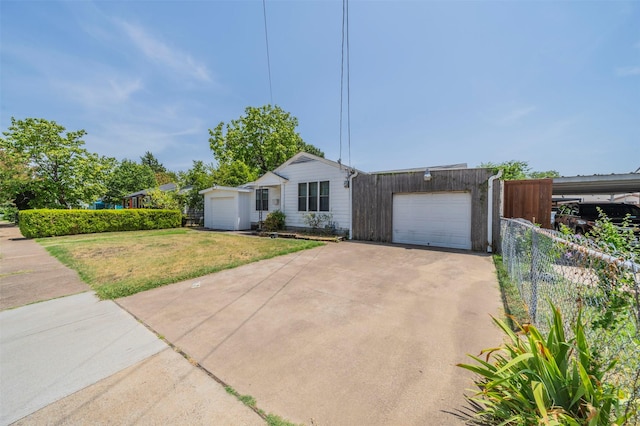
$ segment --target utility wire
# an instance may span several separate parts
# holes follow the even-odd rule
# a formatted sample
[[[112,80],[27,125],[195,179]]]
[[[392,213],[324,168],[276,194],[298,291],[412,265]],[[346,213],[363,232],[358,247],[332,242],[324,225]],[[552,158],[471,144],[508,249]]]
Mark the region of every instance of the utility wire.
[[[345,79],[345,69],[346,71],[346,108],[347,116],[346,118],[347,124],[348,165],[351,169],[351,137],[350,114],[350,60],[349,37],[349,16],[348,0],[343,0],[342,19],[342,35],[341,64],[340,99],[340,164],[342,160],[343,122],[344,113],[343,109],[344,105]]]
[[[263,9],[264,25],[265,33],[266,51],[267,55],[268,75],[269,81],[270,101],[271,105],[273,105],[272,82],[270,64],[269,44],[268,41],[267,20],[266,13],[266,0],[263,0]]]
[[[341,50],[341,62],[340,85],[340,106],[339,129],[339,135],[340,149],[339,164],[342,160],[342,143],[343,121],[343,103],[344,83],[344,67],[345,45],[345,0],[343,0],[342,9],[342,17]]]
[[[348,139],[348,152],[349,166],[351,169],[351,137],[350,114],[350,60],[349,37],[349,9],[348,0],[343,0],[345,1],[346,15],[346,29],[347,65],[347,117]]]

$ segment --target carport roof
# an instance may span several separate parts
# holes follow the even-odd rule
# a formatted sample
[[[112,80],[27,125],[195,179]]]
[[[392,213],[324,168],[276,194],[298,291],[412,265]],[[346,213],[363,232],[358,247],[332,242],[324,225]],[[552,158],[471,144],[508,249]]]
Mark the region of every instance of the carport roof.
[[[559,195],[601,194],[616,194],[640,192],[640,173],[601,175],[585,176],[561,177],[553,179],[553,195]]]

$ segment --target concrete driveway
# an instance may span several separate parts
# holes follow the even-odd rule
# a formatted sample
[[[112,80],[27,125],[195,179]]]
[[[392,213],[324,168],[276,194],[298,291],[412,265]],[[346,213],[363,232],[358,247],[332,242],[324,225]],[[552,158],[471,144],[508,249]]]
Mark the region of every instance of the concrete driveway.
[[[145,292],[120,300],[119,304],[192,357],[209,371],[241,393],[255,396],[259,407],[295,422],[318,425],[463,424],[462,420],[451,414],[466,406],[462,393],[473,385],[471,374],[454,365],[467,360],[465,355],[499,343],[501,336],[490,320],[490,314],[501,315],[500,297],[491,258],[485,255],[386,245],[346,242],[296,253]]]

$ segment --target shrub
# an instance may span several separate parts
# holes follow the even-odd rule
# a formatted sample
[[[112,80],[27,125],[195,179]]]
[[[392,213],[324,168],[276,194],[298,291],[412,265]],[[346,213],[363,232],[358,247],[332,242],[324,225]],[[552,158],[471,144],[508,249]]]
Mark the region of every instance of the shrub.
[[[60,210],[41,209],[37,210],[25,210],[19,212],[19,225],[22,235],[29,238],[105,232],[174,228],[181,226],[181,212],[176,210],[129,209],[119,210]]]
[[[285,220],[286,216],[281,210],[277,210],[268,214],[264,222],[264,229],[267,231],[272,232],[285,229]]]
[[[17,223],[18,219],[18,208],[12,203],[6,203],[1,205],[0,206],[0,216],[3,220],[15,223]]]
[[[593,355],[585,334],[580,313],[572,328],[573,338],[567,340],[560,312],[552,304],[553,318],[550,322],[550,330],[546,340],[534,326],[520,326],[522,337],[515,333],[502,321],[494,319],[495,323],[504,331],[509,341],[498,348],[485,349],[481,354],[486,354],[486,360],[470,355],[479,365],[459,364],[459,366],[478,374],[479,378],[475,382],[480,391],[469,399],[481,407],[476,414],[484,424],[519,425],[600,425],[623,424],[631,413],[621,415],[621,391],[602,380],[605,373],[613,367],[614,363],[604,366]]]
[[[311,228],[314,233],[320,231],[331,234],[335,232],[335,225],[333,221],[333,217],[332,213],[307,213],[303,218],[306,224]]]

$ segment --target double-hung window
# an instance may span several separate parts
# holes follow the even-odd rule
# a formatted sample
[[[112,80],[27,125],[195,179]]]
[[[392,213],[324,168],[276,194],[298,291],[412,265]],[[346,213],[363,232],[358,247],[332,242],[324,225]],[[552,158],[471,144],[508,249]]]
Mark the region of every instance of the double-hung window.
[[[330,197],[330,186],[329,181],[322,181],[318,182],[307,182],[298,184],[298,211],[329,211],[330,205],[329,201]]]
[[[260,188],[255,190],[256,196],[256,211],[268,211],[268,205],[269,201],[268,196],[268,189],[264,188]]]

